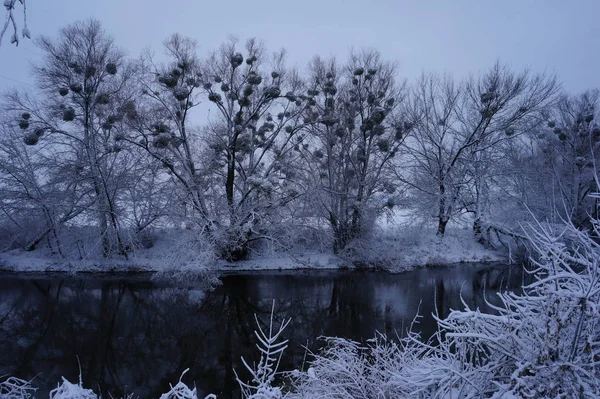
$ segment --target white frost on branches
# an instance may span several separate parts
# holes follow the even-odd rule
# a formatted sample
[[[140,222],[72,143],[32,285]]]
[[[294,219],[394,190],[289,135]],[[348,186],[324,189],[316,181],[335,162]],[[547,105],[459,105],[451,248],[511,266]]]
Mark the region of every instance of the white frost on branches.
[[[31,386],[31,382],[17,378],[13,377],[9,377],[4,381],[0,383],[0,399],[29,399],[33,397],[37,389]]]
[[[62,377],[63,382],[51,391],[49,395],[50,399],[98,399],[98,397],[91,389],[87,389],[83,388],[81,380],[78,384],[71,383],[67,379]]]
[[[279,399],[283,397],[281,389],[273,384],[276,375],[277,375],[279,366],[283,352],[288,346],[288,340],[281,340],[281,334],[289,324],[291,319],[284,320],[276,331],[274,325],[273,319],[274,313],[274,302],[273,302],[268,331],[262,329],[258,319],[255,314],[255,319],[258,330],[255,330],[255,334],[259,342],[256,346],[261,354],[260,362],[256,365],[250,366],[242,356],[241,360],[252,376],[252,382],[248,383],[241,381],[236,371],[236,379],[242,391],[242,397],[250,399]]]
[[[189,386],[182,382],[183,375],[189,371],[189,369],[185,369],[180,377],[179,382],[175,386],[171,385],[171,389],[166,393],[161,395],[159,399],[198,399],[197,392],[197,388],[190,389]],[[214,394],[210,394],[203,399],[215,399],[217,398]]]
[[[17,2],[21,4],[23,9],[23,28],[21,32],[22,37],[31,39],[31,34],[28,28],[27,23],[26,0],[4,0],[3,4],[6,10],[7,10],[4,24],[0,33],[0,44],[8,28],[12,25],[13,29],[13,33],[11,37],[11,42],[18,46],[20,37],[19,36],[17,23],[14,11],[16,10]]]

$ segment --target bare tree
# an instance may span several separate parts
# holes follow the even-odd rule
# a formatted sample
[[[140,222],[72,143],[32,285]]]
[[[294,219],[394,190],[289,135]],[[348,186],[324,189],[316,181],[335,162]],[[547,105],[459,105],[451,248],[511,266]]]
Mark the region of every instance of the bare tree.
[[[221,226],[220,251],[225,258],[233,260],[247,257],[250,242],[261,238],[272,239],[273,218],[279,208],[296,198],[300,194],[290,187],[290,182],[293,178],[294,144],[303,139],[298,133],[303,123],[301,115],[308,106],[308,98],[302,94],[303,84],[294,71],[287,70],[284,63],[285,54],[283,50],[269,57],[261,44],[254,40],[249,40],[245,47],[245,55],[238,51],[235,40],[225,44],[206,62],[203,85],[207,98],[214,106],[217,116],[212,118],[206,130],[213,161],[212,170],[224,195],[221,199],[216,198],[216,218]]]
[[[60,235],[61,228],[68,222],[81,214],[83,210],[90,206],[80,189],[82,181],[78,179],[65,179],[65,175],[69,173],[68,166],[48,155],[51,149],[43,145],[32,147],[22,143],[20,129],[8,121],[0,126],[1,135],[0,144],[0,206],[5,232],[5,239],[11,236],[11,241],[4,244],[6,249],[19,246],[26,250],[34,250],[45,238],[51,251],[64,257]]]
[[[25,134],[24,143],[33,146],[41,140],[52,142],[54,155],[75,166],[76,176],[84,178],[91,188],[96,216],[101,238],[103,255],[107,256],[115,249],[120,254],[126,256],[126,249],[120,231],[118,216],[118,194],[121,189],[120,182],[129,169],[121,162],[126,158],[120,153],[122,148],[113,138],[114,127],[135,112],[123,91],[132,71],[127,65],[122,52],[118,50],[97,21],[92,20],[82,23],[76,23],[61,30],[59,39],[55,40],[45,37],[40,38],[37,43],[46,55],[44,62],[33,69],[40,91],[36,96],[14,93],[8,97],[8,108],[18,115],[18,124]]]
[[[546,215],[553,214],[572,221],[575,226],[589,228],[591,218],[597,218],[596,198],[592,198],[590,194],[596,188],[594,174],[598,167],[598,160],[600,156],[600,130],[598,109],[600,98],[600,92],[593,90],[577,96],[563,95],[554,107],[548,110],[546,123],[533,131],[530,137],[535,150],[535,157],[524,163],[526,167],[535,168],[535,174],[547,176],[538,183],[531,181],[525,189],[530,191],[530,199],[546,194],[552,201],[545,210]],[[536,205],[528,201],[528,206],[535,207]],[[543,191],[534,192],[535,187]]]
[[[305,113],[306,129],[309,139],[299,150],[303,155],[309,181],[307,185],[312,186],[313,200],[322,217],[328,220],[333,232],[333,250],[337,253],[353,240],[360,237],[372,226],[375,217],[386,207],[392,207],[395,187],[387,169],[405,138],[412,128],[412,124],[405,116],[398,112],[406,94],[404,85],[396,83],[394,66],[382,60],[379,54],[373,50],[352,54],[347,64],[339,67],[334,60],[326,61],[317,58],[311,65],[310,89],[307,94],[312,97]]]
[[[147,52],[140,61],[138,79],[138,89],[141,95],[137,102],[135,118],[128,119],[127,127],[119,132],[119,138],[140,149],[167,172],[178,191],[179,200],[187,211],[186,215],[189,221],[194,223],[203,231],[210,230],[212,221],[205,198],[206,183],[200,160],[202,144],[196,130],[191,126],[190,119],[194,108],[199,104],[200,88],[202,84],[201,68],[200,62],[196,54],[198,44],[193,40],[176,34],[167,39],[164,44],[164,50],[169,60],[164,64],[155,64],[153,54]]]
[[[448,222],[455,213],[465,210],[463,199],[466,191],[475,188],[479,193],[474,196],[475,228],[481,223],[483,206],[477,203],[484,200],[485,169],[480,165],[487,157],[484,153],[496,150],[501,143],[526,131],[540,121],[540,113],[554,98],[558,87],[554,79],[541,75],[533,75],[527,72],[515,74],[505,67],[496,64],[489,72],[477,78],[471,78],[458,85],[449,77],[440,78],[434,75],[424,75],[414,88],[414,113],[419,121],[415,133],[408,143],[410,161],[407,166],[409,179],[404,179],[418,192],[435,204],[438,223],[437,235],[443,236]]]

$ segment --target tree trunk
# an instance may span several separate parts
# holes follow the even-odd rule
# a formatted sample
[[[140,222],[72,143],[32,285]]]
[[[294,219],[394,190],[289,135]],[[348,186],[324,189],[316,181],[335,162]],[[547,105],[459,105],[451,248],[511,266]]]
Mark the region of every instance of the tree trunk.
[[[36,246],[42,241],[47,234],[51,232],[52,228],[48,228],[45,230],[35,238],[28,243],[25,248],[25,251],[31,251],[35,250]]]
[[[333,235],[333,252],[335,255],[339,254],[340,250],[343,250],[345,245],[343,242],[342,238],[340,237],[340,233],[335,229],[334,228]]]
[[[473,224],[473,230],[474,234],[478,241],[481,241],[482,237],[482,222],[480,217],[478,216],[477,216],[474,221]]]
[[[339,223],[335,226],[336,227],[332,226],[333,230],[333,250],[334,254],[337,254],[345,249],[347,245],[360,236],[360,229],[358,226],[356,229],[352,221],[344,223]]]
[[[231,148],[229,154],[227,166],[226,189],[226,193],[227,203],[231,210],[232,213],[233,209],[234,191],[235,173],[235,148]]]
[[[440,216],[439,219],[438,223],[437,236],[443,237],[445,233],[446,227],[449,219],[444,216]]]
[[[446,205],[445,190],[445,186],[442,182],[439,187],[440,193],[439,205],[438,214],[438,225],[437,236],[443,237],[445,233],[447,222],[448,224],[448,218],[446,214]]]

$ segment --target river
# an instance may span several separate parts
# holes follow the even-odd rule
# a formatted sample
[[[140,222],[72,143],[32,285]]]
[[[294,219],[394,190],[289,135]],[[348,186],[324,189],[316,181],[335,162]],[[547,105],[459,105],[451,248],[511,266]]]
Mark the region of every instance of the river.
[[[226,398],[236,394],[237,386],[233,372],[234,367],[244,379],[240,355],[251,362],[258,360],[259,355],[254,346],[255,313],[261,322],[266,323],[275,300],[275,319],[292,318],[291,324],[283,335],[291,342],[283,357],[282,369],[300,368],[307,356],[305,347],[317,350],[320,336],[336,336],[365,341],[378,331],[393,337],[404,334],[418,312],[423,316],[413,328],[426,338],[437,328],[431,315],[437,308],[441,316],[447,315],[450,309],[462,309],[461,298],[470,306],[488,309],[483,295],[492,301],[497,289],[518,289],[522,284],[522,268],[513,266],[469,264],[449,267],[425,268],[400,274],[379,272],[343,271],[259,272],[222,275],[222,285],[210,290],[197,283],[184,284],[156,280],[147,275],[129,277],[0,274],[0,375],[11,375],[26,379],[34,378],[33,385],[39,387],[37,397],[46,397],[62,376],[75,383],[81,370],[84,386],[106,396],[120,397],[129,392],[140,398],[157,398],[176,382],[183,370],[190,368],[183,381],[198,388],[199,398],[210,392]]]

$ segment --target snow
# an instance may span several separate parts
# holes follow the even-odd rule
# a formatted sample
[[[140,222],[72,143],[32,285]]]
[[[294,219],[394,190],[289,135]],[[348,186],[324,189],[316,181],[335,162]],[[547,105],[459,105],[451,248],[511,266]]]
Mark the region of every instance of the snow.
[[[284,251],[265,250],[252,252],[250,259],[233,263],[218,259],[207,244],[197,239],[193,232],[186,230],[175,230],[156,232],[153,237],[153,245],[149,248],[139,248],[131,252],[126,259],[122,257],[103,258],[91,255],[79,260],[75,249],[64,259],[53,255],[43,248],[29,252],[17,249],[0,253],[0,270],[18,272],[108,272],[113,273],[154,272],[169,278],[186,279],[195,274],[202,276],[214,272],[308,269],[331,270],[361,267],[372,267],[395,272],[401,272],[424,266],[469,263],[501,262],[507,259],[505,253],[488,249],[474,240],[471,230],[457,226],[448,228],[444,237],[436,237],[434,226],[416,226],[408,224],[409,215],[397,213],[392,220],[381,220],[370,238],[355,242],[342,253],[336,255],[329,249],[306,246]],[[85,246],[92,247],[92,243]]]
[[[158,237],[153,247],[148,249],[139,249],[129,254],[129,259],[113,258],[63,259],[51,256],[44,250],[31,251],[13,250],[0,254],[0,269],[6,271],[31,272],[156,272],[173,276],[179,273],[206,271],[249,271],[272,270],[313,269],[325,270],[354,268],[356,264],[363,266],[369,265],[394,272],[400,272],[427,265],[445,265],[469,262],[479,263],[504,261],[506,257],[503,253],[487,249],[474,241],[469,231],[458,229],[449,229],[444,238],[436,237],[434,231],[414,227],[390,231],[373,239],[357,243],[338,257],[332,253],[308,249],[283,252],[274,252],[254,253],[250,259],[233,263],[215,259],[206,249],[195,247],[193,243],[177,239],[176,234]]]
[[[50,399],[98,399],[98,397],[91,389],[87,389],[83,388],[82,383],[76,384],[70,382],[63,377],[63,382],[56,388],[50,392]]]
[[[491,250],[476,242],[470,230],[457,228],[449,228],[446,232],[444,237],[437,237],[433,229],[414,227],[398,227],[365,242],[359,242],[355,244],[355,251],[354,258],[362,263],[373,265],[394,272],[400,272],[423,266],[456,264],[457,263],[477,263],[506,261],[506,255],[500,251]]]
[[[234,263],[222,261],[217,262],[217,270],[233,271],[283,270],[304,269],[318,269],[322,270],[333,269],[348,268],[352,267],[351,263],[331,253],[325,253],[306,252],[297,254],[283,253],[278,253],[259,255],[247,260]]]

